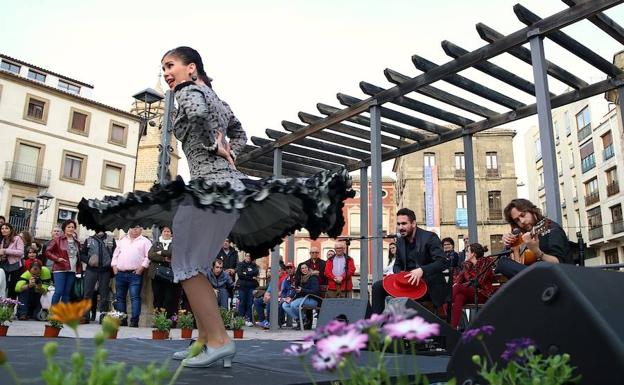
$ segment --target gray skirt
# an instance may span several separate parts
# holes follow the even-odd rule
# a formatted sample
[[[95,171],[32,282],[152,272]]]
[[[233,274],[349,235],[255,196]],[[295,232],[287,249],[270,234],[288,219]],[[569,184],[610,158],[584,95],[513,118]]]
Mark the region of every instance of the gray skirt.
[[[174,216],[172,229],[173,235],[173,252],[171,265],[175,282],[183,281],[201,273],[205,275],[212,268],[212,264],[239,217],[238,209],[230,212],[208,208],[201,208],[194,204],[192,197],[187,196],[179,205]]]

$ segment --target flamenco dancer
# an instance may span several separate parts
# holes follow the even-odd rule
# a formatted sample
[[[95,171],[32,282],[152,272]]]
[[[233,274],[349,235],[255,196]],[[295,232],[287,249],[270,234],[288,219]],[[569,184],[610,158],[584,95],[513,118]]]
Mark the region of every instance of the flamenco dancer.
[[[206,367],[222,359],[224,367],[230,367],[237,348],[227,334],[221,319],[215,296],[204,295],[214,291],[206,276],[225,239],[229,238],[241,249],[256,258],[264,256],[287,235],[304,226],[315,239],[323,231],[331,237],[338,237],[344,224],[342,209],[344,199],[353,196],[350,178],[346,170],[322,172],[310,178],[274,179],[252,180],[235,168],[234,161],[244,148],[247,138],[244,130],[227,103],[219,99],[211,85],[212,79],[207,76],[199,52],[189,47],[177,47],[165,53],[161,61],[165,81],[174,92],[178,105],[173,122],[173,133],[181,143],[189,164],[191,180],[187,185],[179,178],[165,185],[155,185],[150,192],[136,192],[121,196],[87,200],[83,199],[80,204],[79,221],[90,229],[100,224],[110,230],[138,225],[145,227],[170,225],[176,235],[171,267],[174,273],[174,280],[181,283],[194,312],[199,332],[198,340],[205,346],[198,356],[187,358],[190,348],[174,353],[173,358],[183,360],[183,365],[189,367]]]

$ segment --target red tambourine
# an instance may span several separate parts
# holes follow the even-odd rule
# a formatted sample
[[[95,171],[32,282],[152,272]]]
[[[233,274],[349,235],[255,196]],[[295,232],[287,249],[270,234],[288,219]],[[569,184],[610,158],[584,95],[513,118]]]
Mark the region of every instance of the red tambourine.
[[[426,282],[421,278],[418,285],[413,285],[408,282],[408,278],[405,276],[410,272],[399,272],[399,273],[387,275],[383,280],[383,287],[390,296],[397,297],[407,297],[416,300],[422,298],[427,292],[428,288]]]

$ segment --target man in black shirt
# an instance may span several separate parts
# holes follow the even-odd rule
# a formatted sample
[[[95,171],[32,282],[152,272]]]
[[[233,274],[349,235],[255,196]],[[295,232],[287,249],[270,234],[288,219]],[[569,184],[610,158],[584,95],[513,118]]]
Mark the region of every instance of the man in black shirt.
[[[437,307],[442,306],[446,298],[447,288],[442,272],[448,268],[448,262],[442,249],[440,238],[435,233],[416,227],[415,214],[411,209],[403,208],[397,212],[397,229],[401,236],[397,241],[397,255],[393,269],[394,274],[401,273],[407,275],[409,283],[417,286],[422,278],[428,285],[428,292],[420,301],[430,300]],[[385,298],[389,295],[383,287],[383,281],[374,282],[372,289],[372,312],[378,314],[382,313],[385,307]]]
[[[236,272],[238,261],[238,254],[236,250],[230,245],[230,240],[226,238],[224,241],[222,249],[218,252],[217,258],[223,262],[223,271],[229,275],[232,282],[236,282]],[[233,286],[228,289],[229,298],[232,299],[233,297]]]
[[[523,253],[530,251],[536,257],[538,262],[555,263],[573,263],[568,238],[561,226],[555,222],[548,220],[545,234],[533,234],[534,226],[545,219],[538,208],[528,200],[519,198],[513,200],[505,207],[504,212],[505,219],[512,226],[512,232],[503,235],[503,244],[512,250],[512,258],[500,258],[496,271],[510,278],[514,276],[526,267],[523,263]],[[522,244],[514,246],[517,242],[521,236]]]

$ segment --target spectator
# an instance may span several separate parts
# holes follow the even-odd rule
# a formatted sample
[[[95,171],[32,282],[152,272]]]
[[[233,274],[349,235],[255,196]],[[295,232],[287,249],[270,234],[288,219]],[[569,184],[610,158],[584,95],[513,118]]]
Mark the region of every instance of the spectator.
[[[32,318],[43,321],[46,319],[40,319],[39,314],[41,310],[40,300],[42,295],[47,293],[49,285],[52,283],[50,270],[46,267],[43,267],[39,259],[29,264],[29,270],[23,273],[20,277],[16,285],[15,290],[18,294],[19,304],[17,310],[17,316],[19,320],[25,320]]]
[[[215,259],[212,264],[212,269],[208,273],[207,277],[211,284],[214,290],[217,297],[217,302],[219,307],[226,309],[228,308],[229,290],[233,287],[233,283],[231,279],[229,274],[223,271],[223,261],[219,259]]]
[[[326,254],[326,262],[330,258],[336,255],[336,254],[335,250],[331,249],[329,249]]]
[[[328,280],[327,298],[351,298],[353,288],[352,281],[352,277],[355,273],[355,267],[354,260],[346,254],[346,243],[343,241],[336,241],[334,248],[336,254],[327,260],[325,268],[325,275]]]
[[[393,242],[389,244],[388,255],[388,264],[384,267],[383,271],[383,275],[385,276],[391,274],[393,274],[393,268],[396,256],[396,244],[397,243]]]
[[[24,250],[24,245],[22,239],[16,234],[14,229],[11,224],[5,223],[0,226],[1,243],[0,244],[0,265],[4,269],[6,276],[6,283],[8,290],[8,297],[15,299],[16,297],[15,287],[22,272],[21,268],[23,264]]]
[[[82,273],[82,264],[79,259],[79,252],[80,246],[75,234],[76,222],[70,219],[65,221],[61,227],[63,234],[53,240],[46,250],[46,257],[53,262],[52,272],[54,277],[55,289],[51,304],[55,304],[61,301],[68,304],[73,288],[77,273]]]
[[[129,325],[131,327],[138,327],[141,308],[141,296],[142,276],[144,271],[149,265],[148,253],[152,245],[149,239],[142,235],[142,229],[139,225],[129,229],[127,235],[120,239],[114,252],[111,264],[115,277],[116,299],[116,309],[121,312],[126,313],[126,299],[129,290],[130,294],[132,312]],[[127,324],[127,318],[122,321],[122,325]]]
[[[54,226],[52,230],[51,231],[51,239],[46,242],[42,245],[41,252],[41,253],[43,264],[51,270],[52,270],[53,265],[53,261],[47,259],[46,254],[47,249],[54,240],[55,239],[59,237],[63,232],[60,226]]]
[[[19,235],[22,239],[24,244],[24,257],[26,257],[28,250],[28,248],[32,246],[33,242],[33,238],[29,231],[24,230],[19,233]]]
[[[319,292],[319,296],[323,297],[327,291],[327,278],[325,275],[325,268],[326,262],[320,258],[320,251],[318,247],[311,247],[310,252],[310,259],[307,260],[299,264],[296,275],[296,281],[299,282],[301,278],[301,267],[303,264],[307,265],[310,271],[310,274],[317,276],[319,281],[320,288]],[[311,320],[313,316],[313,313],[311,309],[307,309],[306,312],[307,319]]]
[[[5,223],[6,223],[6,219],[5,217],[0,215],[0,226]]]
[[[269,323],[270,313],[270,293],[272,292],[270,284],[271,276],[271,271],[269,266],[266,272],[266,286],[259,286],[254,292],[254,303],[253,307],[257,316],[258,321],[254,325],[267,329],[268,329],[270,325]]]
[[[283,299],[287,297],[293,298],[296,294],[295,289],[295,277],[296,273],[293,262],[287,262],[284,266],[286,274],[279,286],[280,290],[279,298]],[[279,308],[282,314],[283,312],[283,317],[279,314],[277,315],[281,318],[279,320],[281,326],[285,326],[285,318],[286,314],[283,309],[281,302]]]
[[[31,247],[27,247],[26,256],[24,260],[23,272],[26,272],[30,270],[30,266],[33,262],[37,261],[41,263],[43,262],[39,259],[37,252],[37,248],[35,247],[29,246]]]
[[[225,238],[222,248],[217,255],[217,259],[221,259],[223,263],[223,268],[225,272],[229,275],[232,282],[236,282],[236,275],[238,260],[238,253],[231,245],[230,239]],[[228,292],[229,298],[232,299],[233,297],[233,285]]]
[[[247,326],[253,326],[253,316],[252,312],[253,298],[253,291],[258,285],[257,278],[259,274],[259,270],[257,264],[251,258],[250,254],[246,253],[243,261],[238,264],[237,268],[239,292],[239,307],[238,312],[240,317],[245,317]]]
[[[111,264],[113,253],[116,247],[116,243],[112,236],[108,235],[103,228],[96,229],[96,233],[85,240],[82,248],[81,257],[81,261],[86,264],[84,295],[85,299],[94,298],[96,284],[98,288],[99,300],[100,322],[105,314],[109,311],[110,305],[110,282],[112,274]],[[93,315],[92,319],[96,319]]]
[[[311,273],[310,268],[304,264],[301,267],[301,277],[294,287],[295,297],[285,297],[282,306],[285,312],[293,318],[296,322],[300,322],[299,317],[299,306],[314,307],[318,307],[318,301],[313,298],[305,298],[308,294],[319,296],[320,294],[320,288],[318,276]],[[303,320],[306,329],[311,329],[312,318],[308,316],[308,320]]]
[[[173,249],[172,244],[172,232],[169,227],[165,226],[160,229],[161,234],[158,241],[154,242],[148,253],[148,257],[150,261],[147,276],[152,281],[153,301],[154,309],[165,308],[168,319],[177,314],[182,290],[180,284],[160,279],[156,275],[157,266],[163,266],[167,268],[171,268],[171,261]]]
[[[460,266],[459,261],[459,255],[454,249],[454,242],[452,238],[448,237],[442,239],[443,252],[451,269],[454,269]]]

